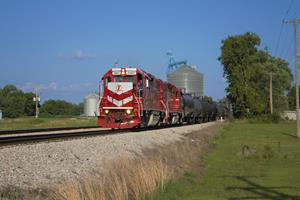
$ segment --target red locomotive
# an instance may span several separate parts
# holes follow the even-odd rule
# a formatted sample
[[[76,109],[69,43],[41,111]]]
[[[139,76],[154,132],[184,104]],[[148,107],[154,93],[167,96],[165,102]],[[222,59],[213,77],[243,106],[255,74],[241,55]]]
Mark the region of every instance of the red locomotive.
[[[102,76],[103,94],[99,105],[100,114],[98,118],[98,124],[100,127],[113,128],[129,128],[167,125],[171,125],[185,122],[191,124],[205,122],[218,119],[224,119],[230,116],[230,110],[226,107],[212,102],[208,103],[198,98],[193,98],[192,96],[182,93],[180,89],[169,83],[165,82],[142,70],[137,68],[112,68]]]
[[[182,116],[182,109],[181,94],[180,90],[173,85],[165,82],[142,70],[137,68],[112,68],[102,76],[103,94],[100,103],[100,114],[98,118],[98,125],[102,127],[113,128],[128,128],[160,125],[165,124],[175,124],[179,122]]]

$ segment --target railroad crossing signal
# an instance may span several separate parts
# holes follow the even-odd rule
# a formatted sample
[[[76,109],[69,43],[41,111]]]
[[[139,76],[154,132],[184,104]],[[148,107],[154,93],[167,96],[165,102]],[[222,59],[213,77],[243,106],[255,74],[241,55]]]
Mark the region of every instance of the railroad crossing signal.
[[[36,113],[35,118],[38,118],[39,112],[39,106],[40,98],[37,93],[37,92],[36,90],[36,95],[37,96],[33,97],[33,101],[35,102],[35,107]]]
[[[40,102],[40,97],[35,98],[37,97],[33,97],[33,101],[37,101]]]

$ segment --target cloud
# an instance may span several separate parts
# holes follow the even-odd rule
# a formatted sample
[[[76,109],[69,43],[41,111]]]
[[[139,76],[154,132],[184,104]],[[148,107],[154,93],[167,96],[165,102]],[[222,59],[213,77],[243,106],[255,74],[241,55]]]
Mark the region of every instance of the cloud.
[[[95,54],[88,53],[83,51],[79,49],[71,53],[67,54],[59,54],[58,57],[59,59],[66,60],[82,60],[93,59],[97,57]]]
[[[56,91],[58,87],[56,82],[52,82],[49,84],[36,84],[29,82],[24,85],[19,87],[22,91],[27,92],[35,92],[37,90],[38,92],[47,91]]]
[[[44,94],[49,93],[52,97],[50,98],[55,98],[55,96],[60,95],[64,97],[70,96],[74,95],[75,96],[79,94],[87,94],[91,92],[95,92],[98,91],[98,87],[97,83],[86,82],[82,83],[76,83],[62,86],[57,84],[56,82],[52,82],[48,84],[37,84],[29,82],[21,86],[17,86],[24,92],[31,92],[35,93],[37,89],[38,94]]]
[[[79,91],[84,90],[88,88],[91,89],[91,88],[95,89],[93,88],[97,89],[97,85],[93,83],[88,82],[86,83],[80,83],[72,84],[64,86],[58,90],[60,90],[65,92],[74,91]]]

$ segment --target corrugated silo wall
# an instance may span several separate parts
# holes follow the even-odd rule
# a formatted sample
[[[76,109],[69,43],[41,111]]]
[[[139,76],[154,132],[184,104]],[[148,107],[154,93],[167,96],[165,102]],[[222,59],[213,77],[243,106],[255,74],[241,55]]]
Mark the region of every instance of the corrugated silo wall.
[[[183,88],[185,89],[185,93],[191,94],[194,96],[199,97],[203,96],[203,86],[204,88],[203,82],[203,78],[204,80],[203,74],[199,72],[195,69],[188,65],[183,65],[177,69],[167,74],[167,81],[173,84],[179,88]]]
[[[98,103],[99,99],[98,95],[94,94],[89,94],[91,95],[86,96],[84,100],[84,115],[87,116],[92,117],[97,116],[98,107]]]

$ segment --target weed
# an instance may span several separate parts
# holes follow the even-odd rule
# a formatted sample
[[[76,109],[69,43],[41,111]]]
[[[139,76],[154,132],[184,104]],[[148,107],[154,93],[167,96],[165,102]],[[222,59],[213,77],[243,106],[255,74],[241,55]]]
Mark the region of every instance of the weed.
[[[84,199],[93,200],[126,200],[131,199],[135,200],[142,199],[149,197],[158,189],[163,190],[164,186],[172,178],[172,170],[169,169],[167,163],[162,159],[150,160],[138,160],[120,159],[112,165],[107,173],[96,176],[94,174],[90,174],[79,180],[71,181],[66,180],[53,189],[50,195],[53,200],[60,200],[65,199],[80,200]]]
[[[262,157],[265,159],[270,159],[274,157],[275,156],[275,152],[274,151],[269,145],[265,145],[262,153]]]
[[[21,190],[21,189],[14,187],[7,187],[3,189],[2,189],[0,193],[0,195],[1,199],[14,200],[19,200],[23,199],[23,194]]]

